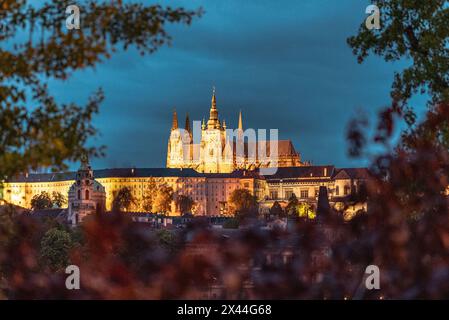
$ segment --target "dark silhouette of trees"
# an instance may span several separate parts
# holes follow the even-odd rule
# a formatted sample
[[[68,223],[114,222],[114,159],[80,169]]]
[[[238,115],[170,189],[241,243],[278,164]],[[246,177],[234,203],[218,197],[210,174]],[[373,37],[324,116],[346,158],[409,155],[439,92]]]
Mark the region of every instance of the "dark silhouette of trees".
[[[53,202],[50,195],[46,192],[44,191],[39,194],[35,195],[31,200],[31,205],[32,209],[36,210],[45,209],[49,209],[53,207]]]
[[[282,218],[285,216],[285,212],[283,208],[281,206],[278,201],[275,201],[269,211],[270,215],[270,216],[278,218]]]
[[[179,207],[181,214],[190,213],[191,213],[192,209],[195,204],[195,202],[190,196],[182,195],[178,195],[177,198],[176,203],[177,201],[177,206]]]
[[[130,189],[131,188],[124,187],[119,190],[114,196],[113,203],[113,210],[123,211],[129,211],[132,207],[134,205],[137,203],[135,198]]]

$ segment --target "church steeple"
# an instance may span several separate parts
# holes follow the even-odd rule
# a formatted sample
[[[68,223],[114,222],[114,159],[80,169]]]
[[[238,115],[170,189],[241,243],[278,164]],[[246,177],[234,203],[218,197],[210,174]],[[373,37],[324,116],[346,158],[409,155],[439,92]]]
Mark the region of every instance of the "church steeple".
[[[185,122],[185,130],[190,134],[192,133],[191,130],[189,115],[187,112]]]
[[[240,109],[239,116],[238,125],[238,129],[239,131],[243,131],[242,117],[242,113]]]
[[[178,128],[178,120],[177,116],[176,109],[174,109],[172,123],[172,128],[171,130],[179,129]]]
[[[210,115],[207,125],[208,123],[208,128],[212,129],[217,128],[219,128],[218,113],[218,111],[216,105],[216,101],[215,88],[214,86],[213,91],[211,103]]]

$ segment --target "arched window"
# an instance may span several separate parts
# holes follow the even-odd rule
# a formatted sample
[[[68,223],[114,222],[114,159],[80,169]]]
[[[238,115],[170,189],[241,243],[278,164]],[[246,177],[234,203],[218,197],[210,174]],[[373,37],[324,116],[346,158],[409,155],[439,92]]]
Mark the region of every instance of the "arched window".
[[[85,193],[85,199],[88,200],[89,200],[89,190],[86,190]]]
[[[78,190],[78,195],[77,196],[78,200],[81,200],[81,190]]]

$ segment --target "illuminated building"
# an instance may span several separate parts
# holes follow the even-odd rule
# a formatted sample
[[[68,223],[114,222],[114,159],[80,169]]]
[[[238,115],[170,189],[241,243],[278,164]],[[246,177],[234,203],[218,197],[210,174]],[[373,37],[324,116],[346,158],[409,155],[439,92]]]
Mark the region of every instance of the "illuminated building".
[[[210,173],[229,173],[239,169],[252,169],[268,167],[291,167],[304,165],[290,140],[269,140],[261,139],[257,140],[255,136],[250,136],[253,130],[243,131],[242,112],[239,113],[238,129],[234,130],[228,129],[224,120],[221,122],[218,115],[216,96],[214,89],[207,123],[203,120],[200,134],[202,139],[196,143],[188,115],[187,115],[184,129],[179,127],[177,114],[174,110],[168,145],[166,167],[171,168],[192,168],[199,172]]]
[[[226,123],[219,120],[215,92],[213,92],[209,120],[201,125],[201,141],[195,144],[192,138],[193,134],[188,116],[186,120],[185,130],[179,128],[176,111],[174,112],[167,152],[167,168],[124,168],[93,170],[85,161],[78,172],[31,174],[26,173],[12,178],[3,184],[3,200],[12,204],[26,208],[31,208],[31,199],[44,191],[49,193],[58,192],[69,197],[69,215],[73,224],[80,220],[86,215],[98,209],[111,210],[114,197],[120,189],[129,188],[136,201],[128,211],[145,212],[144,199],[151,190],[151,185],[165,185],[173,189],[174,197],[168,214],[179,216],[180,212],[176,205],[176,198],[181,195],[189,196],[195,204],[191,212],[197,215],[208,215],[213,216],[229,214],[228,196],[235,190],[241,188],[249,190],[258,200],[262,212],[267,211],[275,201],[285,205],[293,194],[302,202],[306,202],[313,207],[316,203],[319,187],[324,185],[328,190],[329,199],[332,205],[340,209],[348,197],[360,193],[369,177],[367,169],[361,168],[338,169],[333,166],[314,166],[301,162],[300,157],[289,140],[276,140],[277,153],[270,153],[271,144],[264,140],[256,141],[257,147],[264,146],[271,161],[266,162],[259,153],[251,155],[251,142],[245,142],[242,117],[240,112],[236,137],[227,135]],[[352,205],[349,209],[350,215],[361,209],[366,211],[366,203]],[[262,172],[263,168],[273,167],[276,163],[277,169],[274,174],[268,175]],[[241,143],[244,153],[237,152]]]

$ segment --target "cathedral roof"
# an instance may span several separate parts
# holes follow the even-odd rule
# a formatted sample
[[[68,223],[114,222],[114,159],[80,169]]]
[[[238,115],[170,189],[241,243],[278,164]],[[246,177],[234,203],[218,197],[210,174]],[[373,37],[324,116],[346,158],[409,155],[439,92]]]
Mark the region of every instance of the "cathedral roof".
[[[246,158],[251,150],[251,154],[254,155],[254,151],[257,156],[259,150],[258,146],[265,146],[266,156],[270,156],[270,145],[271,145],[270,141],[261,140],[256,142],[244,142],[244,154]],[[277,140],[277,148],[278,148],[277,152],[279,157],[286,156],[297,156],[298,154],[295,149],[291,140]],[[233,149],[235,155],[237,151],[237,143],[238,142],[234,141],[234,147]]]

